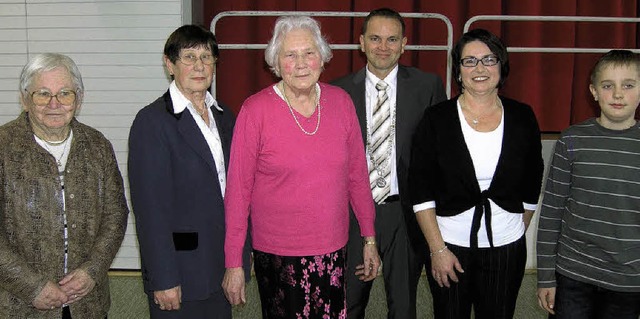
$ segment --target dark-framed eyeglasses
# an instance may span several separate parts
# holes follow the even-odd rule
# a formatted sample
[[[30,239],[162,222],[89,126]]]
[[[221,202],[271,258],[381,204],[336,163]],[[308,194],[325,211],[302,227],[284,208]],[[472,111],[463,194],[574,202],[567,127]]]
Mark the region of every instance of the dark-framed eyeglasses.
[[[493,66],[499,63],[501,61],[500,60],[497,56],[491,55],[479,59],[475,57],[466,57],[460,60],[461,65],[464,67],[473,67],[477,66],[478,62],[480,62],[485,66]]]
[[[202,61],[203,64],[208,65],[212,65],[216,62],[216,58],[211,54],[202,54],[202,55],[198,57],[197,55],[188,53],[183,55],[179,56],[179,60],[184,64],[187,65],[194,65],[198,60]]]
[[[31,96],[33,103],[37,106],[45,106],[49,104],[51,100],[55,97],[58,102],[63,105],[72,105],[76,100],[76,92],[72,90],[62,90],[58,92],[58,93],[54,95],[50,92],[46,90],[42,90],[38,91],[31,92]]]

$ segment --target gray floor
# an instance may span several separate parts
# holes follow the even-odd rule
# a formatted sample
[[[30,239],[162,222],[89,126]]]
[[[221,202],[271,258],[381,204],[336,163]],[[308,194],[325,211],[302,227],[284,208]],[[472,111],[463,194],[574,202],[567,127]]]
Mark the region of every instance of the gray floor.
[[[109,319],[127,319],[148,318],[148,311],[146,297],[143,291],[141,279],[138,274],[112,273],[110,277],[112,305],[109,314]],[[515,318],[520,319],[546,318],[545,313],[538,307],[537,298],[535,294],[536,286],[535,274],[527,274],[524,278],[518,299]],[[260,319],[260,303],[256,284],[253,280],[247,287],[248,301],[246,306],[234,308],[233,319]],[[367,319],[381,319],[386,318],[386,311],[385,295],[381,278],[375,280],[371,298],[367,310]],[[433,318],[433,313],[428,286],[423,275],[419,285],[417,310],[419,318]]]

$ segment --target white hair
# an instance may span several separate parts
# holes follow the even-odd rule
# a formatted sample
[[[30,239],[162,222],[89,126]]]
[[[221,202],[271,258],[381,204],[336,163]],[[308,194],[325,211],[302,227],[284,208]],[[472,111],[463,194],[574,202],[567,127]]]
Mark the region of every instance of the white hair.
[[[271,70],[276,76],[280,77],[280,73],[277,68],[278,64],[278,56],[282,47],[284,38],[291,30],[302,29],[309,30],[311,33],[319,51],[320,56],[323,62],[326,63],[330,61],[332,57],[331,49],[327,41],[321,32],[319,23],[313,18],[306,16],[284,16],[277,19],[273,32],[273,35],[269,42],[265,51],[265,60]]]
[[[62,67],[68,72],[75,87],[74,89],[76,93],[76,105],[81,105],[84,92],[84,88],[82,78],[79,69],[73,60],[69,57],[65,55],[56,53],[44,53],[33,56],[24,67],[20,76],[20,90],[21,98],[26,102],[29,95],[28,90],[32,83],[35,77],[43,73]]]

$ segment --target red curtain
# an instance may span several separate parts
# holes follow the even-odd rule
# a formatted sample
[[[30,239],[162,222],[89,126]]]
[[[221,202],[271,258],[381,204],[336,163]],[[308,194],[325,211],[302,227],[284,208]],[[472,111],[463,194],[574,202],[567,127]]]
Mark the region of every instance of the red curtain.
[[[454,44],[462,33],[465,21],[476,15],[602,16],[607,17],[639,17],[638,1],[538,0],[485,0],[481,1],[461,0],[450,1],[402,0],[352,0],[348,1],[318,0],[311,1],[295,0],[264,1],[254,0],[235,0],[231,1],[204,1],[203,19],[208,27],[214,16],[221,12],[234,10],[287,11],[330,11],[365,12],[382,7],[389,7],[400,12],[422,12],[443,14],[453,23]],[[591,97],[588,88],[590,71],[600,54],[538,53],[526,53],[510,52],[511,73],[501,94],[527,103],[533,107],[543,132],[558,132],[571,125],[598,114],[597,105]],[[508,46],[516,47],[634,48],[638,48],[639,35],[637,23],[569,22],[516,22],[478,21],[471,28],[486,28],[501,37]],[[237,112],[245,98],[277,80],[270,72],[264,61],[263,50],[221,50],[217,71],[217,98],[231,107]],[[243,43],[267,43],[276,17],[227,17],[219,21],[214,32],[221,44]],[[406,32],[409,44],[446,45],[446,27],[441,21],[429,19],[404,19],[407,25]],[[363,18],[333,18],[319,17],[323,32],[333,44],[357,43]],[[326,82],[362,68],[366,62],[364,55],[358,51],[333,50],[334,57],[325,68],[320,80]],[[446,80],[446,51],[406,51],[399,62],[438,74]],[[457,94],[454,83],[451,95]]]

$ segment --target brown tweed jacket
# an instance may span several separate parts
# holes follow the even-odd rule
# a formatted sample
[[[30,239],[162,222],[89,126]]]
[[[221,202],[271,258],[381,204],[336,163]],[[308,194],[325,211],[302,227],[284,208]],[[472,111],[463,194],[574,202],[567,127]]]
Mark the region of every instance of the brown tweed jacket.
[[[39,311],[32,306],[32,302],[47,281],[58,282],[63,276],[64,249],[63,244],[62,191],[54,158],[35,142],[27,114],[23,112],[18,118],[0,127],[0,318],[61,318],[61,310]],[[65,197],[69,237],[69,248],[68,267],[69,271],[80,268],[86,270],[96,283],[95,288],[82,299],[69,307],[74,318],[104,318],[108,312],[110,300],[107,272],[123,239],[127,221],[128,210],[125,198],[122,179],[111,144],[100,132],[79,122],[74,118],[70,125],[73,131],[73,137],[65,172]]]

